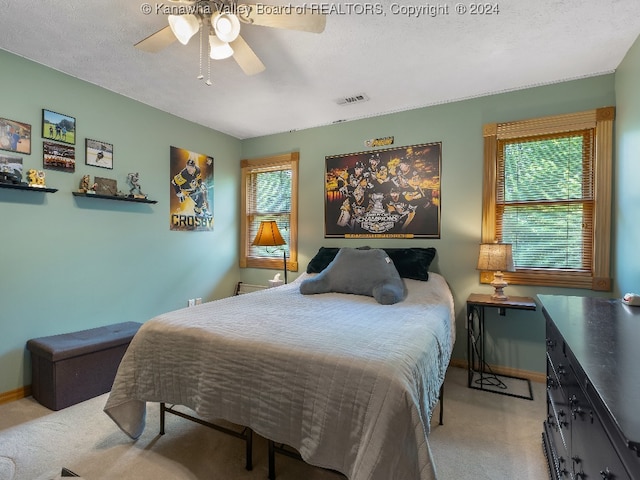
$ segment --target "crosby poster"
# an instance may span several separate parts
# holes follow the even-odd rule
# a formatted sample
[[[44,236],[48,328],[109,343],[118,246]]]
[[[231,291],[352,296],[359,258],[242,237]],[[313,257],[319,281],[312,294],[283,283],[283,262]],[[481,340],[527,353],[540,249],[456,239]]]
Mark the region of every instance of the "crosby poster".
[[[214,226],[213,209],[213,188],[214,159],[210,156],[171,146],[170,151],[170,229],[181,231],[212,231]]]
[[[441,143],[438,142],[326,157],[325,196],[325,238],[440,238],[440,195]]]

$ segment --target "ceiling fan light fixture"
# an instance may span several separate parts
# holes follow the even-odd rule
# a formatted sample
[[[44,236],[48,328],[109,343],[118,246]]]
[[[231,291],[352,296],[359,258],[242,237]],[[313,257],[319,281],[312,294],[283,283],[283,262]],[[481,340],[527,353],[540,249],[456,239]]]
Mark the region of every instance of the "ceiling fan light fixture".
[[[216,60],[220,60],[228,58],[232,56],[234,52],[232,48],[228,43],[223,41],[214,35],[209,35],[210,53],[210,58]]]
[[[185,15],[169,15],[168,20],[171,30],[180,43],[186,45],[192,36],[199,31],[200,25],[196,16],[191,14],[187,14]]]
[[[240,21],[236,15],[219,12],[211,16],[211,23],[214,29],[216,36],[221,40],[228,43],[233,41],[238,37],[240,30]]]

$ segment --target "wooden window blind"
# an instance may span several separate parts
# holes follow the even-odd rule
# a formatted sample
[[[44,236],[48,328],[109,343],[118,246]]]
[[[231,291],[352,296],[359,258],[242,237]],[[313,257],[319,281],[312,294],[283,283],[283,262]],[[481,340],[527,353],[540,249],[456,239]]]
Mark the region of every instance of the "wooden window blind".
[[[516,272],[504,273],[508,283],[610,290],[610,224],[611,194],[612,132],[615,111],[613,106],[590,111],[484,126],[485,149],[482,238],[483,244],[498,241],[512,244]],[[481,282],[491,282],[490,272],[481,272]]]

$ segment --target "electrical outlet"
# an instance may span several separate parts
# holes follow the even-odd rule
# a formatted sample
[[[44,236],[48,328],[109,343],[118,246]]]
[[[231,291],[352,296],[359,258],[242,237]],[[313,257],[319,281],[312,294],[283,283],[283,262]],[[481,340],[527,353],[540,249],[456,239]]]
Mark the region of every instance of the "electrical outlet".
[[[188,302],[188,307],[192,307],[195,306],[196,302],[195,299],[189,299]]]

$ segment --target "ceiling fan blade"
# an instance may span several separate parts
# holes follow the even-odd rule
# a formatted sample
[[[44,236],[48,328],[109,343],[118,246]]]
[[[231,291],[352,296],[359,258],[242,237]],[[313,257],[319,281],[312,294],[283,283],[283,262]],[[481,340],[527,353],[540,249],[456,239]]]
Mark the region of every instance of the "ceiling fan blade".
[[[137,48],[145,52],[156,53],[177,40],[177,39],[173,33],[170,26],[167,26],[162,29],[147,37],[134,45]]]
[[[305,31],[315,33],[320,33],[324,31],[326,23],[326,17],[324,14],[309,12],[299,12],[297,8],[288,6],[272,6],[248,4],[238,5],[238,10],[241,12],[240,17],[248,22],[256,25],[287,29]]]
[[[254,75],[264,71],[266,67],[264,65],[251,48],[241,36],[239,36],[230,44],[234,52],[233,57],[246,75]]]

